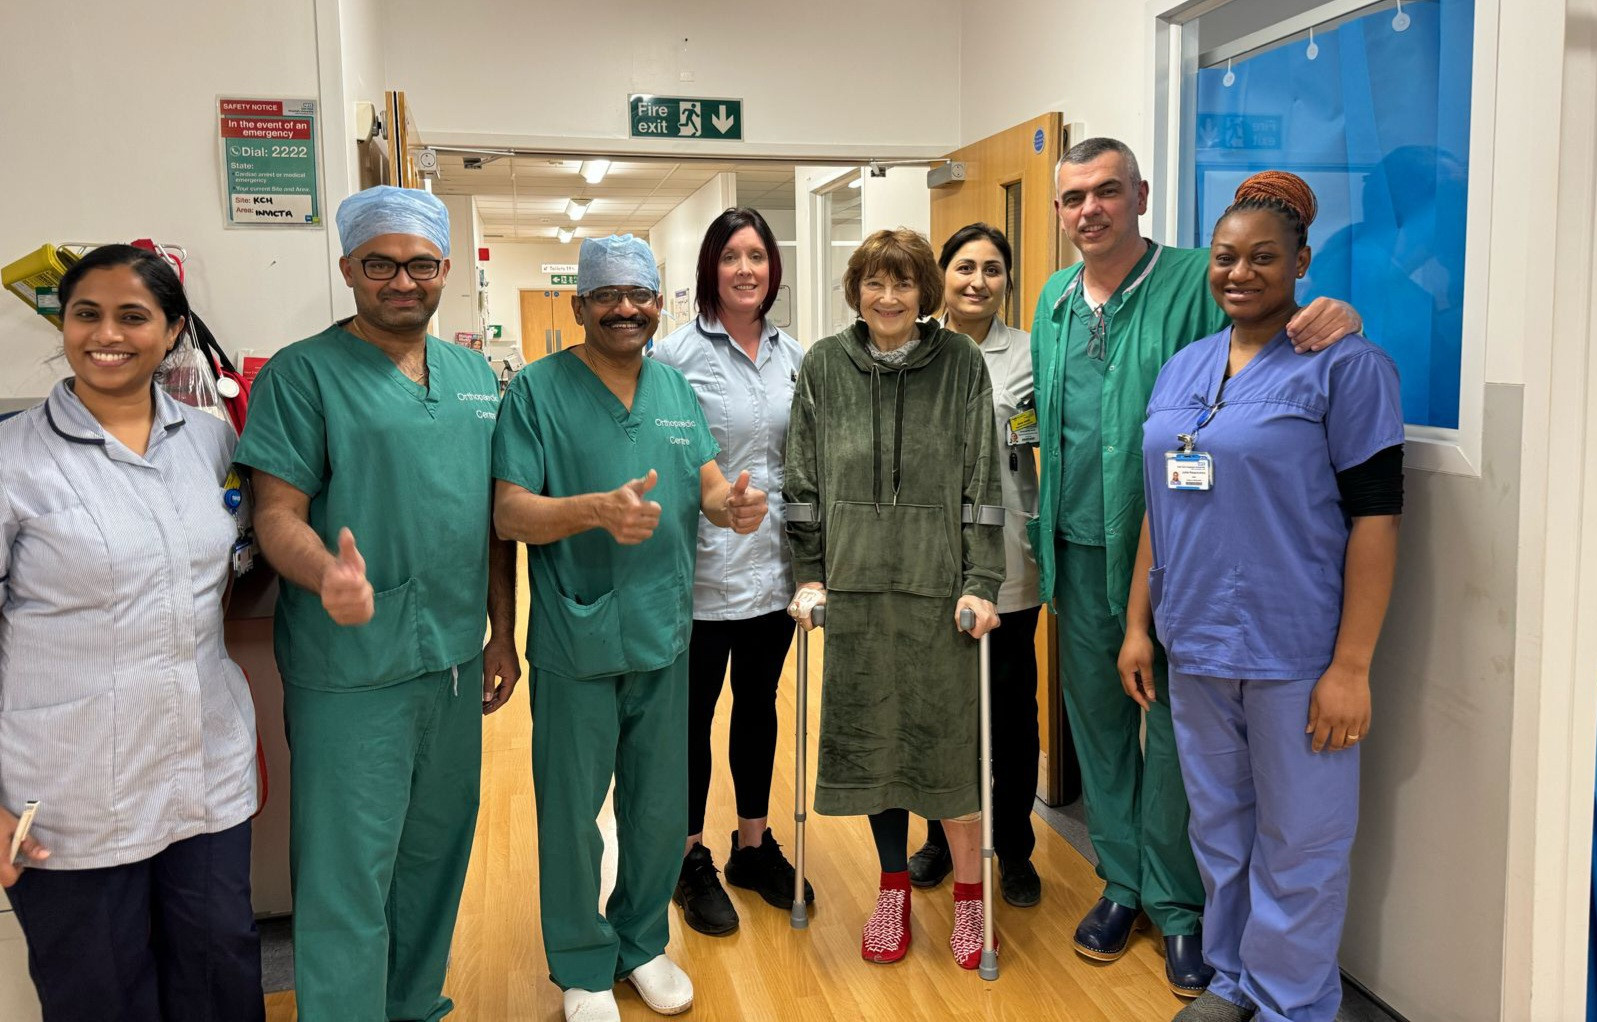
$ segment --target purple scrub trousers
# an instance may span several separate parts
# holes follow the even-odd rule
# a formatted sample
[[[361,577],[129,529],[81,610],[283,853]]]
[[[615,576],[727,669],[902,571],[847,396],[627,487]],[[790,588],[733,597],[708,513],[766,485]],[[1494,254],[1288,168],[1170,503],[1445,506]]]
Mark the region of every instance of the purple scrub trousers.
[[[1208,991],[1234,1003],[1258,1007],[1257,1022],[1333,1022],[1342,996],[1337,957],[1347,902],[1349,854],[1357,830],[1359,749],[1314,753],[1305,730],[1315,678],[1296,680],[1239,680],[1186,674],[1170,667],[1169,691],[1176,742],[1191,812],[1190,837],[1207,896],[1203,920],[1203,955],[1216,971]]]

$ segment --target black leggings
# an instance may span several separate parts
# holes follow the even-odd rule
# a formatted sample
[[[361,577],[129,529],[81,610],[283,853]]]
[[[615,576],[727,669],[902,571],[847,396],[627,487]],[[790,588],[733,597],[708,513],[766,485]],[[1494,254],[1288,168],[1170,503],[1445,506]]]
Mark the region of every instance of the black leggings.
[[[867,816],[879,857],[880,870],[885,873],[902,872],[908,869],[907,850],[909,812],[901,808],[892,808]]]
[[[752,618],[728,621],[694,620],[689,647],[689,716],[688,741],[689,799],[688,834],[702,834],[712,769],[711,727],[730,659],[733,702],[727,749],[735,791],[737,816],[745,820],[767,817],[778,726],[776,704],[778,685],[795,624],[784,609]]]

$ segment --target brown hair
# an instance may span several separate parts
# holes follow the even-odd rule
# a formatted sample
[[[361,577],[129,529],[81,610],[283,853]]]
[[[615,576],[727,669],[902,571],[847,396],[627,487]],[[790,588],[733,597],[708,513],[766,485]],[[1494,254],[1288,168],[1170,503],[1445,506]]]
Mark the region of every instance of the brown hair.
[[[1234,195],[1234,201],[1221,216],[1216,226],[1233,213],[1251,210],[1268,210],[1280,216],[1297,238],[1299,249],[1306,246],[1308,228],[1317,216],[1317,201],[1312,189],[1303,179],[1289,172],[1271,170],[1254,174],[1239,185]]]
[[[844,297],[851,309],[859,313],[861,284],[868,277],[882,272],[895,279],[913,281],[918,287],[918,317],[930,316],[940,306],[942,298],[943,276],[927,239],[917,232],[901,227],[893,230],[880,230],[865,239],[850,257],[843,277]]]

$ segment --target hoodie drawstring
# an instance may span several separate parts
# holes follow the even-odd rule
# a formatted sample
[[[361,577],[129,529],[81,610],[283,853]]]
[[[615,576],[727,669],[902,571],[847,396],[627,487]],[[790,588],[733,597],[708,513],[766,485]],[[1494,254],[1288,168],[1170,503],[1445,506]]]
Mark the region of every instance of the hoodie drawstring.
[[[876,513],[880,516],[881,445],[880,430],[880,366],[873,362],[871,369],[872,450],[873,454],[872,497]]]

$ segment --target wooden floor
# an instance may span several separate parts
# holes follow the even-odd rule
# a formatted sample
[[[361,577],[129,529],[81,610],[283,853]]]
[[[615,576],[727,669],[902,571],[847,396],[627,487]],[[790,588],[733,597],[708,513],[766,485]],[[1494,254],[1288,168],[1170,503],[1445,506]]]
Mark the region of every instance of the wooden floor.
[[[1071,950],[1073,926],[1100,893],[1100,883],[1085,860],[1039,819],[1035,864],[1045,881],[1043,902],[1030,910],[997,905],[1001,977],[990,983],[955,966],[947,945],[951,924],[951,885],[913,894],[913,945],[906,960],[891,966],[869,965],[859,957],[860,930],[875,901],[877,869],[869,828],[863,819],[811,816],[808,826],[809,874],[817,893],[811,924],[805,931],[791,929],[787,912],[771,908],[750,891],[727,887],[743,923],[733,935],[712,939],[687,929],[673,906],[669,953],[693,978],[697,1000],[685,1019],[721,1022],[760,1020],[1070,1020],[1074,1022],[1166,1022],[1183,1004],[1165,987],[1159,940],[1152,930],[1136,935],[1126,957],[1108,966],[1086,961]],[[530,716],[524,690],[485,723],[482,806],[446,986],[462,1022],[561,1019],[562,993],[548,980],[536,910],[538,895],[530,757]],[[773,784],[772,829],[785,847],[792,843],[793,658],[790,653],[780,697],[782,729]],[[723,763],[729,694],[724,693],[714,736],[718,768],[711,792],[707,842],[719,866],[724,864],[734,820],[732,788]],[[657,1018],[624,982],[616,988],[624,1021]],[[808,756],[813,782],[821,643],[815,642]],[[292,993],[268,996],[268,1022],[288,1022],[295,1018]],[[923,839],[920,825],[911,824],[911,848]]]

